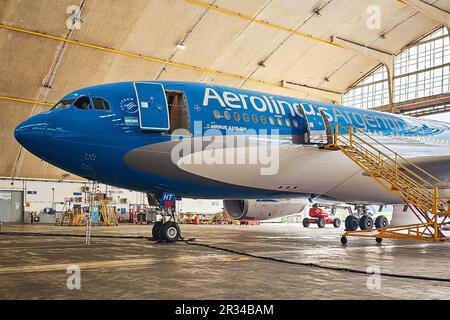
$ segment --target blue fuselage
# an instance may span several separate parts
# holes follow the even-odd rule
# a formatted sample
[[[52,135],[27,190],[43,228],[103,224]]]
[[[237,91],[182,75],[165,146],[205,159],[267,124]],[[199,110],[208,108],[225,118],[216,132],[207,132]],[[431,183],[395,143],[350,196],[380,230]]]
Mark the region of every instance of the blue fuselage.
[[[448,145],[449,125],[427,121],[422,121],[400,116],[255,92],[197,83],[169,82],[128,82],[103,85],[82,89],[72,93],[63,98],[67,105],[32,117],[17,127],[15,135],[20,144],[40,158],[60,168],[79,176],[128,189],[150,192],[170,191],[182,196],[201,198],[226,198],[230,199],[304,196],[304,194],[285,190],[277,190],[254,187],[219,181],[193,173],[179,171],[177,164],[171,163],[170,148],[163,148],[174,140],[174,136],[190,138],[219,134],[230,136],[251,135],[276,139],[281,144],[292,145],[292,136],[303,136],[311,130],[324,130],[324,124],[321,109],[331,125],[354,126],[376,135],[406,137],[416,141]],[[141,154],[132,155],[136,151],[149,146],[155,157],[144,157],[143,163],[136,165]],[[183,104],[185,108],[179,119],[173,119],[170,109],[172,104]],[[91,104],[83,108],[77,100],[83,97]],[[185,133],[174,133],[173,129],[184,129]],[[174,123],[182,123],[181,128],[173,128]],[[106,108],[98,107],[98,103],[108,104]]]

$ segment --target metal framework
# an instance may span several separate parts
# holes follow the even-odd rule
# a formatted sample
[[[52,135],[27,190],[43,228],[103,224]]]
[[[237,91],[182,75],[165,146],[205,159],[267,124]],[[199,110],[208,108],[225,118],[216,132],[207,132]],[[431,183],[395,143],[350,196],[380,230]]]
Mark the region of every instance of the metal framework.
[[[389,192],[403,199],[410,207],[418,219],[418,224],[359,231],[347,231],[342,236],[342,242],[347,243],[347,237],[366,237],[375,238],[379,243],[384,238],[429,241],[450,241],[442,232],[442,228],[450,222],[446,222],[450,214],[450,196],[442,192],[443,189],[450,189],[449,185],[441,181],[410,161],[403,157],[358,128],[350,127],[341,127],[336,125],[334,129],[333,143],[325,146],[324,149],[335,150],[340,150]]]
[[[397,104],[423,98],[445,94],[450,92],[450,38],[446,27],[441,27],[414,43],[408,46],[395,57],[393,67],[394,71],[392,89],[392,103]],[[377,67],[351,88],[344,96],[343,101],[344,105],[363,108],[382,108],[387,110],[391,110],[390,105],[389,78],[386,66],[382,64]]]

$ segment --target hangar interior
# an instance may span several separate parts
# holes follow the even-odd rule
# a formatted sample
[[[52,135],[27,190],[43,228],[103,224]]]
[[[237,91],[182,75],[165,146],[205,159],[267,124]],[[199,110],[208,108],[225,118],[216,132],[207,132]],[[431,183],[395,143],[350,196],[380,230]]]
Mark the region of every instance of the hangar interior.
[[[334,104],[427,118],[450,122],[450,2],[446,0],[384,0],[362,1],[340,0],[202,0],[134,0],[123,2],[111,0],[65,0],[55,1],[7,0],[0,2],[0,70],[3,76],[0,80],[0,218],[2,224],[0,246],[3,257],[0,267],[0,297],[7,299],[25,298],[105,298],[105,292],[96,290],[96,285],[106,286],[104,276],[111,270],[132,272],[123,277],[113,276],[116,285],[112,293],[117,298],[244,298],[248,296],[265,299],[274,298],[323,297],[321,292],[330,292],[330,298],[421,298],[425,286],[430,298],[439,298],[450,291],[448,280],[435,287],[433,279],[442,277],[442,263],[448,256],[445,245],[392,243],[382,248],[362,242],[344,250],[335,240],[341,230],[299,230],[293,225],[266,224],[259,226],[187,226],[186,233],[210,244],[252,253],[253,258],[192,246],[148,249],[150,243],[136,243],[137,239],[149,234],[148,227],[136,225],[154,219],[158,211],[139,216],[148,206],[146,194],[88,181],[56,167],[34,156],[15,141],[14,130],[19,124],[34,115],[50,110],[63,96],[80,88],[106,83],[145,80],[171,80],[209,83]],[[87,203],[93,190],[114,204],[114,212],[123,220],[131,220],[132,224],[94,230],[95,237],[88,252],[78,253],[84,240],[63,236],[68,233],[80,237],[86,232],[83,227],[56,227],[58,215],[71,202]],[[323,279],[316,277],[317,270],[300,265],[304,262],[354,269],[366,268],[359,260],[386,272],[429,276],[419,286],[412,279],[387,279],[382,289],[370,289],[364,277],[344,275],[335,270],[321,271]],[[61,287],[65,282],[67,264],[74,262],[87,270],[88,285],[78,293]],[[195,206],[199,217],[205,212],[221,215],[223,205],[215,200],[204,202],[178,201],[187,220],[194,222]],[[180,106],[170,114],[172,127],[187,128],[190,122],[181,110],[187,106],[183,96],[174,92],[168,96],[168,104]],[[167,280],[171,289],[159,294],[149,289],[164,273],[162,269],[172,271],[174,277]],[[271,256],[286,259],[290,257],[300,266],[281,265],[283,277],[272,270],[278,266],[259,258]],[[288,283],[304,283],[307,293],[283,290]],[[242,286],[225,283],[224,275],[235,273]],[[273,277],[274,287],[263,280],[268,273]],[[193,281],[200,272],[208,281]],[[350,281],[358,294],[346,290]],[[136,239],[114,239],[115,234]],[[53,209],[57,213],[41,213],[43,209]],[[186,291],[185,281],[196,287]],[[39,237],[28,236],[30,232],[42,233]],[[105,215],[109,212],[108,204],[104,204]],[[411,259],[415,259],[417,266],[410,266]],[[150,269],[155,272],[143,280]],[[53,242],[51,247],[44,245],[47,240]],[[175,256],[179,254],[183,255],[181,263]],[[42,214],[33,222],[35,213]]]

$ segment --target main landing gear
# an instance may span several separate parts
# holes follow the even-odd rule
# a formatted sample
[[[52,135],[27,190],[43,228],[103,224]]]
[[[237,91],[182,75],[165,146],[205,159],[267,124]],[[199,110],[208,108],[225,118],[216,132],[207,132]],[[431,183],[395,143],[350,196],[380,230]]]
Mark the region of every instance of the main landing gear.
[[[374,222],[373,218],[369,214],[369,212],[365,206],[357,206],[356,208],[357,212],[357,216],[352,214],[347,217],[345,221],[345,227],[346,231],[355,231],[359,228],[362,230],[370,230],[375,226],[376,229],[379,229],[387,227],[389,223],[388,219],[385,216],[381,215],[376,218]]]

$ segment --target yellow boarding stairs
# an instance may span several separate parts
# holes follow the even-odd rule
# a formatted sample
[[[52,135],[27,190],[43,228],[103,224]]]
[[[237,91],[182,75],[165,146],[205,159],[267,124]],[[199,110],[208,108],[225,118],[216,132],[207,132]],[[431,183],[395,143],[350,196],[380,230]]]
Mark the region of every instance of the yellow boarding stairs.
[[[324,145],[323,149],[341,151],[387,190],[402,199],[411,209],[418,219],[419,223],[412,225],[398,226],[394,227],[388,226],[383,228],[354,231],[346,231],[342,236],[341,243],[347,244],[347,237],[356,237],[375,238],[379,244],[385,238],[396,239],[430,241],[450,241],[442,232],[442,228],[450,222],[446,222],[450,214],[450,196],[443,193],[444,189],[450,190],[450,186],[446,184],[376,140],[361,129],[336,125],[333,133],[328,129],[328,144]]]

